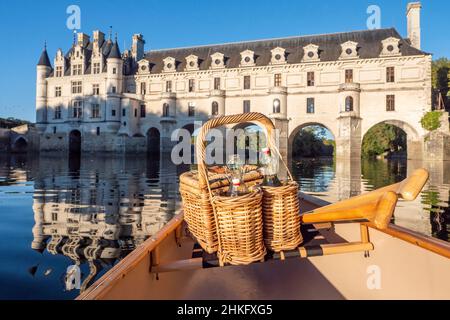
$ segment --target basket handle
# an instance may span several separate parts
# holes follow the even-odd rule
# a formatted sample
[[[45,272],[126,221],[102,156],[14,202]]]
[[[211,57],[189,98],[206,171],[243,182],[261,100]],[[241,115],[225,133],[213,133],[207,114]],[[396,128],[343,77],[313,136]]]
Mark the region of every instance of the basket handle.
[[[201,189],[207,188],[208,180],[206,162],[206,137],[209,131],[212,129],[225,125],[235,124],[249,122],[256,122],[262,125],[267,130],[267,142],[269,147],[275,149],[283,163],[286,167],[289,175],[292,179],[290,172],[274,144],[272,140],[272,135],[275,127],[272,121],[266,116],[260,113],[247,113],[236,115],[227,116],[215,118],[210,120],[203,125],[197,137],[196,148],[199,178],[199,185]]]

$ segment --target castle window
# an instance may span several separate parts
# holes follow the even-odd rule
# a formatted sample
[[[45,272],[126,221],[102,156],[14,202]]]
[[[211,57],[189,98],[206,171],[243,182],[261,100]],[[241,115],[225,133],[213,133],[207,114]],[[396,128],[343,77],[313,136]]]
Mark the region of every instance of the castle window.
[[[82,101],[78,100],[73,102],[72,115],[73,118],[77,119],[81,119],[82,117]]]
[[[351,69],[347,69],[349,70],[345,70],[345,83],[353,83],[353,70]]]
[[[313,98],[307,98],[307,113],[310,114],[314,114],[315,112],[315,99]]]
[[[221,84],[221,79],[219,77],[215,77],[217,78],[214,78],[214,90],[220,90]]]
[[[347,98],[346,96],[345,105],[345,112],[352,112],[353,110],[354,101],[353,97],[349,96]]]
[[[140,106],[140,116],[141,118],[145,118],[146,116],[146,104],[145,106],[144,104]]]
[[[195,115],[195,104],[191,102],[190,104],[189,102],[188,111],[188,116],[190,117],[194,117]]]
[[[96,135],[99,136],[100,136],[100,127],[97,127],[96,130]]]
[[[249,90],[251,87],[250,82],[251,80],[250,76],[244,76],[244,90]]]
[[[279,99],[275,99],[273,102],[273,113],[275,114],[279,114],[281,111],[281,104]]]
[[[92,108],[91,113],[91,117],[94,118],[100,118],[100,105],[98,104],[92,104],[91,107]]]
[[[170,81],[166,81],[166,92],[170,93],[171,91],[172,93],[172,81],[168,80]]]
[[[112,72],[114,75],[117,74],[117,68],[113,68],[112,71]]]
[[[275,74],[274,79],[274,86],[277,87],[281,87],[282,81],[282,75],[280,74]]]
[[[99,84],[93,84],[93,94],[94,96],[98,96],[100,93],[100,88]]]
[[[81,94],[82,92],[82,82],[80,81],[75,81],[73,82],[72,83],[72,94]]]
[[[250,113],[251,111],[250,112],[251,108],[251,105],[250,100],[244,100],[243,103],[243,113]]]
[[[315,84],[315,76],[314,72],[308,72],[307,75],[307,86],[314,86]]]
[[[77,64],[72,66],[72,75],[82,75],[82,66],[81,64]]]
[[[62,77],[63,75],[63,67],[61,66],[57,66],[56,69],[55,73],[56,77]]]
[[[138,111],[135,107],[134,112],[134,117],[137,118],[138,116]]]
[[[395,111],[395,95],[387,95],[386,98],[386,111],[390,112]]]
[[[57,128],[55,125],[53,128],[53,134],[56,134],[57,130]]]
[[[395,67],[387,67],[386,70],[386,82],[390,83],[394,83],[395,81]]]
[[[146,95],[146,84],[147,83],[143,82],[141,84],[141,88],[140,92],[141,90],[141,95]]]
[[[111,89],[111,93],[115,94],[117,91],[117,89],[114,85]]]
[[[117,110],[113,109],[111,111],[111,116],[114,117],[116,116],[116,111]]]
[[[54,119],[61,119],[61,106],[56,106],[54,114]]]
[[[195,80],[193,79],[189,79],[189,92],[194,92],[195,90]]]
[[[170,115],[170,107],[168,103],[164,103],[163,106],[163,117],[169,117]]]
[[[126,109],[122,109],[122,116],[125,117],[126,115]]]
[[[211,112],[212,116],[217,116],[219,113],[219,107],[218,102],[214,101],[213,103],[212,101],[212,110]]]
[[[55,88],[55,97],[61,97],[62,95],[62,90],[60,86],[56,87]]]
[[[93,66],[93,74],[100,74],[100,63],[94,63]]]

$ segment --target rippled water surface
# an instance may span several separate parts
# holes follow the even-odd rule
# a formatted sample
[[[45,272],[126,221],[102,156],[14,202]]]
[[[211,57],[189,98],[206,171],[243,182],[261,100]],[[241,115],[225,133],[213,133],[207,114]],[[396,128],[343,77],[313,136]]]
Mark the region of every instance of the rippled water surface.
[[[71,289],[70,276],[79,268],[81,272],[81,291],[86,288],[147,238],[154,234],[172,218],[179,207],[178,176],[189,168],[173,165],[168,156],[160,158],[110,156],[100,157],[85,156],[74,158],[58,155],[39,156],[0,156],[0,266],[0,299],[71,299],[79,295],[79,290]],[[331,159],[297,159],[292,161],[292,173],[300,183],[303,191],[333,202],[399,181],[416,168],[423,166],[431,171],[430,181],[421,195],[414,203],[400,203],[395,216],[395,223],[432,236],[448,241],[450,214],[449,208],[450,172],[450,163],[420,163],[401,161],[335,161]]]

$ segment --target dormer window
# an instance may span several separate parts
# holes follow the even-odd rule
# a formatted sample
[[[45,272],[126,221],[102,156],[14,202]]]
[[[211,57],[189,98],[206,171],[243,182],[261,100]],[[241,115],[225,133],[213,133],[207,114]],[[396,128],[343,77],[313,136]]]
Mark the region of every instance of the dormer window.
[[[77,75],[82,75],[82,65],[80,64],[76,64],[72,66],[72,75],[76,76]]]
[[[341,54],[340,59],[352,59],[359,58],[358,49],[358,43],[351,41],[349,41],[342,44],[341,45]]]
[[[176,63],[175,58],[171,57],[168,57],[163,60],[164,66],[164,72],[175,72],[176,70]]]
[[[246,50],[246,51],[241,52],[241,66],[254,66],[255,64],[255,60],[254,62],[255,56],[254,52],[250,50]]]
[[[271,49],[272,56],[271,63],[274,64],[282,64],[286,62],[286,56],[285,49],[281,48],[282,47],[278,47],[272,50]]]
[[[63,67],[61,66],[56,66],[55,72],[55,76],[58,77],[62,77],[63,75]]]
[[[319,46],[313,44],[309,44],[302,49],[304,49],[304,53],[303,62],[313,62],[320,61],[319,52]]]
[[[138,62],[138,73],[143,74],[149,73],[150,71],[150,65],[148,60],[143,59]]]
[[[100,74],[101,69],[101,65],[100,62],[96,62],[94,63],[93,64],[93,74]]]
[[[198,70],[199,68],[199,59],[198,57],[194,55],[189,55],[191,56],[186,57],[186,68],[184,68],[188,71]]]
[[[401,55],[400,48],[400,39],[392,37],[391,37],[382,41],[382,51],[380,55],[383,56],[392,56]]]
[[[225,66],[224,55],[221,53],[218,52],[211,55],[211,68],[214,69],[224,68]]]

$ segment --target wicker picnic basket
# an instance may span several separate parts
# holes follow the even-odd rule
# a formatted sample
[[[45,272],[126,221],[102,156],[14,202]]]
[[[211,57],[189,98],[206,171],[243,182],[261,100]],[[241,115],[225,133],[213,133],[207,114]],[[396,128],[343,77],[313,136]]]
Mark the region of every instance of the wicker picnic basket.
[[[264,243],[262,203],[263,194],[260,188],[255,188],[246,195],[231,198],[223,196],[213,190],[205,160],[206,154],[206,136],[211,129],[226,125],[251,122],[256,122],[262,125],[266,129],[266,133],[269,141],[273,135],[274,126],[270,119],[259,113],[247,113],[242,115],[227,116],[213,119],[207,122],[201,129],[197,138],[197,154],[200,192],[202,196],[210,200],[214,219],[216,225],[218,245],[218,256],[221,267],[226,263],[234,265],[244,265],[263,260],[266,254],[266,249]]]
[[[191,235],[195,238],[202,248],[208,253],[215,253],[218,249],[217,229],[210,197],[208,192],[200,192],[199,175],[198,171],[190,171],[180,176],[180,192],[182,199],[184,211],[184,217]],[[208,170],[208,179],[211,190],[215,193],[219,193],[226,192],[229,187],[229,181],[226,174],[212,172]],[[256,166],[245,166],[244,171],[244,182],[249,186],[255,185],[261,183],[262,177],[258,171]]]

